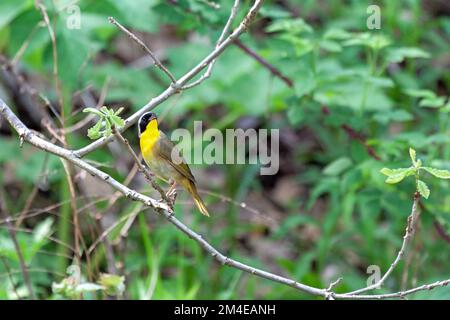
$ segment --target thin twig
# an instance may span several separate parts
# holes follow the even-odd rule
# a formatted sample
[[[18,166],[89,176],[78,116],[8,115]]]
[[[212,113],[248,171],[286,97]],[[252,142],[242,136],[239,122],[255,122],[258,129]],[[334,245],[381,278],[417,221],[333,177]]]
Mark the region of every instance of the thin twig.
[[[40,11],[44,22],[48,29],[51,41],[52,47],[53,69],[53,78],[54,78],[56,94],[58,98],[58,102],[60,106],[61,110],[61,116],[63,127],[64,125],[64,107],[63,96],[59,79],[58,60],[58,56],[55,33],[50,23],[50,20],[48,16],[46,8],[39,0],[35,0],[35,5]]]
[[[450,243],[450,237],[447,233],[444,228],[439,222],[440,221],[436,220],[433,223],[433,224],[439,236],[443,239],[448,243]]]
[[[347,124],[343,124],[339,127],[343,130],[344,130],[350,139],[357,141],[362,145],[363,145],[366,150],[367,153],[373,158],[378,161],[382,160],[380,156],[376,153],[375,149],[367,143],[367,139],[366,138],[362,133],[358,132],[353,128]],[[331,114],[330,110],[327,106],[323,106],[321,110],[322,112],[325,116],[329,116]]]
[[[430,284],[426,284],[407,290],[401,291],[394,293],[383,294],[363,295],[346,293],[344,294],[333,294],[334,298],[339,299],[348,299],[367,300],[397,298],[402,298],[408,295],[410,295],[419,291],[428,291],[434,289],[438,287],[444,287],[450,284],[450,278],[445,280],[439,281]]]
[[[292,88],[294,84],[293,80],[286,76],[282,74],[282,72],[253,50],[244,44],[240,39],[236,39],[234,42],[235,45],[248,55],[254,59],[263,66],[267,69],[268,69],[270,73],[282,80],[286,85]]]
[[[177,81],[170,71],[161,63],[154,53],[150,50],[146,44],[135,35],[123,26],[112,17],[108,17],[108,21],[116,26],[123,32],[128,35],[131,39],[141,46],[144,51],[153,59],[155,66],[156,66],[166,74],[170,79],[172,83],[173,84],[177,82]]]

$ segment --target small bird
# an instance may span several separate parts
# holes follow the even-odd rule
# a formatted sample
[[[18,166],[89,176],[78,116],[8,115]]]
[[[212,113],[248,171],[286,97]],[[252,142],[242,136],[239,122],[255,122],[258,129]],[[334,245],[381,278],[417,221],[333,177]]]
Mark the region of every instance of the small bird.
[[[141,151],[144,161],[153,173],[160,178],[169,182],[173,182],[167,194],[169,196],[174,193],[177,183],[181,185],[192,197],[200,212],[204,215],[209,216],[208,211],[203,201],[199,195],[196,186],[196,181],[189,167],[176,146],[158,127],[158,122],[156,114],[152,112],[147,112],[142,115],[138,122],[138,131]]]

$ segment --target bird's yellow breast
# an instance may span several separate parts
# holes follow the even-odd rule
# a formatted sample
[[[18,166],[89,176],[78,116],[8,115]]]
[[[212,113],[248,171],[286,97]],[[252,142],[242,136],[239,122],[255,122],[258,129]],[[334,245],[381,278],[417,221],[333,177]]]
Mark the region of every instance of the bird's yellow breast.
[[[148,123],[148,124],[145,131],[141,133],[140,140],[140,145],[142,154],[144,159],[151,159],[153,156],[153,148],[155,144],[158,140],[160,136],[160,133],[158,127],[157,120],[153,120]]]

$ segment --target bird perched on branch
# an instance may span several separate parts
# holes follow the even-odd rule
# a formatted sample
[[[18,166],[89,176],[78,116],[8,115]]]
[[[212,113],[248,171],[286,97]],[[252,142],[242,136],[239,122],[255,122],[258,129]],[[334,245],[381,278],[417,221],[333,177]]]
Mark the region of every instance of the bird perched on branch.
[[[147,112],[142,115],[138,122],[138,126],[141,152],[145,162],[153,173],[160,178],[169,182],[173,182],[167,194],[168,197],[174,193],[177,184],[181,185],[193,198],[195,203],[202,214],[209,216],[208,211],[203,201],[199,195],[196,186],[196,181],[189,167],[174,144],[163,132],[159,130],[157,116],[152,112]]]

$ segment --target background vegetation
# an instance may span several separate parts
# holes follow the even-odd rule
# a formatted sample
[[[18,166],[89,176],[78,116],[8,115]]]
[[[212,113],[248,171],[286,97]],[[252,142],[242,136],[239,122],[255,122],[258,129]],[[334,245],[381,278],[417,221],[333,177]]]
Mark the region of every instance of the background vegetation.
[[[249,31],[219,57],[210,79],[199,86],[171,98],[156,108],[165,132],[181,127],[192,130],[194,121],[201,120],[206,128],[280,128],[280,170],[276,176],[260,176],[258,165],[221,165],[192,167],[212,216],[209,220],[199,214],[185,193],[181,191],[175,209],[176,215],[229,256],[316,287],[325,287],[339,276],[344,278],[336,289],[339,293],[366,286],[368,265],[378,265],[383,272],[390,266],[400,247],[415,188],[413,178],[399,185],[387,185],[379,169],[410,166],[408,150],[411,145],[426,165],[450,170],[449,67],[450,5],[445,1],[422,0],[378,1],[382,18],[381,30],[366,29],[368,1],[267,0]],[[25,144],[20,150],[17,135],[0,118],[0,190],[2,210],[13,217],[14,232],[26,263],[35,296],[47,299],[81,296],[69,290],[68,266],[76,263],[72,213],[78,212],[83,249],[81,261],[83,283],[111,283],[112,292],[133,299],[302,299],[310,296],[218,264],[195,243],[150,210],[142,211],[141,205],[114,194],[110,188],[77,170],[73,174],[76,198],[73,202],[62,161]],[[42,114],[47,112],[55,121],[59,120],[38,96],[46,96],[59,114],[63,114],[67,145],[74,150],[88,144],[87,130],[94,122],[79,123],[87,117],[82,108],[103,105],[116,109],[124,106],[123,116],[129,116],[168,86],[168,80],[139,47],[107,21],[109,15],[137,33],[178,78],[211,51],[228,17],[232,1],[162,0],[43,1],[56,36],[60,96],[54,86],[52,40],[34,1],[1,0],[0,5],[0,55],[3,68],[12,64],[24,78],[20,80],[3,69],[0,94],[28,126],[48,136]],[[449,278],[450,200],[448,181],[422,176],[432,191],[428,200],[422,200],[419,229],[403,262],[379,293]],[[0,299],[15,299],[28,296],[20,268],[20,260],[5,216],[0,217]],[[113,143],[88,155],[88,159],[119,181],[128,180],[132,188],[157,196],[119,143]],[[67,29],[68,6],[75,3],[81,10],[81,29]],[[450,298],[450,288],[417,293],[413,298]],[[84,298],[104,298],[92,284],[81,289]],[[137,152],[138,148],[135,126],[123,133]],[[241,20],[251,2],[244,1],[236,21]],[[125,277],[124,288],[119,278],[100,277],[101,272]],[[96,241],[105,229],[109,231],[106,241]],[[257,59],[270,63],[271,70]],[[24,88],[38,90],[34,95]]]

